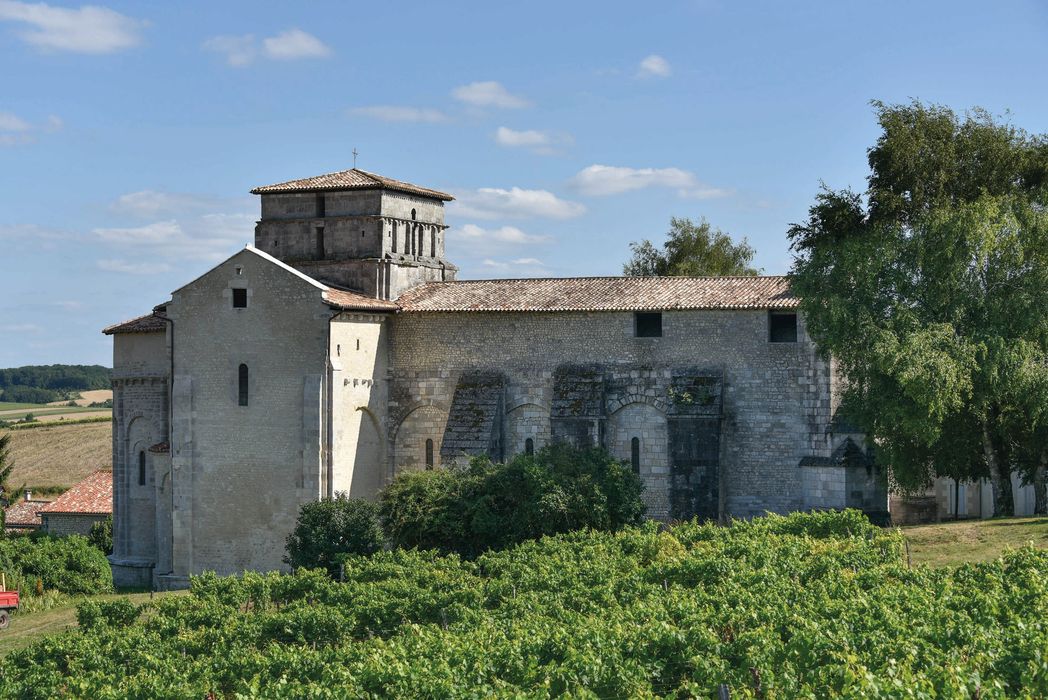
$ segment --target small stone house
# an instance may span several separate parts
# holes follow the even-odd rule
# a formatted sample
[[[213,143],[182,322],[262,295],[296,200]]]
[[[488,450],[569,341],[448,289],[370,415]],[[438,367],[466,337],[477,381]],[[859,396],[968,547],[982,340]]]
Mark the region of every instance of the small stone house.
[[[57,498],[39,509],[41,524],[41,531],[51,535],[88,534],[94,524],[112,515],[113,511],[113,488],[112,471],[100,470],[93,473]]]
[[[23,500],[10,505],[4,509],[5,519],[5,529],[10,532],[30,532],[39,530],[41,526],[40,509],[51,502],[47,500],[33,499],[31,491],[26,490]]]

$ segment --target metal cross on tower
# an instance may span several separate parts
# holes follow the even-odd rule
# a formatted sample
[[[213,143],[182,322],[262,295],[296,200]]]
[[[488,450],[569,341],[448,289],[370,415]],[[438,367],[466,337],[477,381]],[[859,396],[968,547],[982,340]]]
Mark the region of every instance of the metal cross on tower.
[[[357,160],[358,152],[355,146],[352,152],[353,158],[353,167],[356,168],[357,164]]]

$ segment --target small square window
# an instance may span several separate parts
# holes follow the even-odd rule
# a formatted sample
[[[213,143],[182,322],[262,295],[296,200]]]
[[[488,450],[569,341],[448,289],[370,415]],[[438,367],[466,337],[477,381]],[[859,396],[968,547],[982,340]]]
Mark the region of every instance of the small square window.
[[[233,296],[233,308],[247,308],[247,290],[242,288],[237,288],[232,290]]]
[[[635,337],[662,337],[662,313],[635,313]]]
[[[792,343],[797,342],[798,337],[797,326],[797,314],[792,312],[769,312],[769,341],[773,343]]]

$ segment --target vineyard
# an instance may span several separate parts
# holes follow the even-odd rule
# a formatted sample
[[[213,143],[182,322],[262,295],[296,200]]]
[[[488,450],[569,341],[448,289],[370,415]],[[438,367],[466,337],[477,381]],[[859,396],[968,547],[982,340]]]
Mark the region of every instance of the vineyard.
[[[662,532],[655,523],[614,533],[577,532],[530,542],[469,561],[408,549],[348,559],[341,583],[320,572],[195,578],[191,594],[138,607],[126,601],[86,603],[79,611],[80,630],[49,638],[0,660],[0,696],[13,698],[88,697],[544,697],[563,694],[584,698],[716,697],[722,683],[733,698],[874,697],[1048,697],[1048,554],[1027,547],[994,562],[948,569],[908,568],[900,534],[872,527],[857,512],[765,518],[724,528],[686,523]]]

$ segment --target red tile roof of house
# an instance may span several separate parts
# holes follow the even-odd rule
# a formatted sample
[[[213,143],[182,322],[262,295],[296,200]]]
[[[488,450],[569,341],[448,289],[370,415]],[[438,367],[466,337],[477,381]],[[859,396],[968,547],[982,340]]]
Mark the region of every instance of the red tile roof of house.
[[[5,526],[11,528],[28,528],[39,527],[41,523],[39,512],[41,508],[49,503],[49,501],[37,500],[29,500],[13,504],[5,509]]]
[[[511,312],[683,310],[718,309],[795,309],[800,301],[790,292],[788,278],[784,276],[752,276],[748,277],[607,277],[487,280],[427,283],[406,292],[397,302],[404,312],[451,312],[474,311]]]
[[[399,309],[399,305],[395,302],[373,298],[362,294],[343,290],[331,289],[323,292],[323,298],[330,306],[342,310],[385,311],[395,311]]]
[[[102,332],[107,335],[130,333],[146,333],[161,332],[165,331],[167,324],[163,315],[157,312],[155,312],[116,324],[104,328]]]
[[[413,194],[425,197],[450,201],[455,198],[449,194],[353,168],[348,170],[258,187],[251,190],[251,194],[293,193],[327,191],[334,191],[380,189],[385,189]]]
[[[40,509],[40,513],[70,513],[108,515],[112,513],[113,499],[113,476],[111,471],[99,470],[94,472],[82,481],[64,493],[55,500]]]

